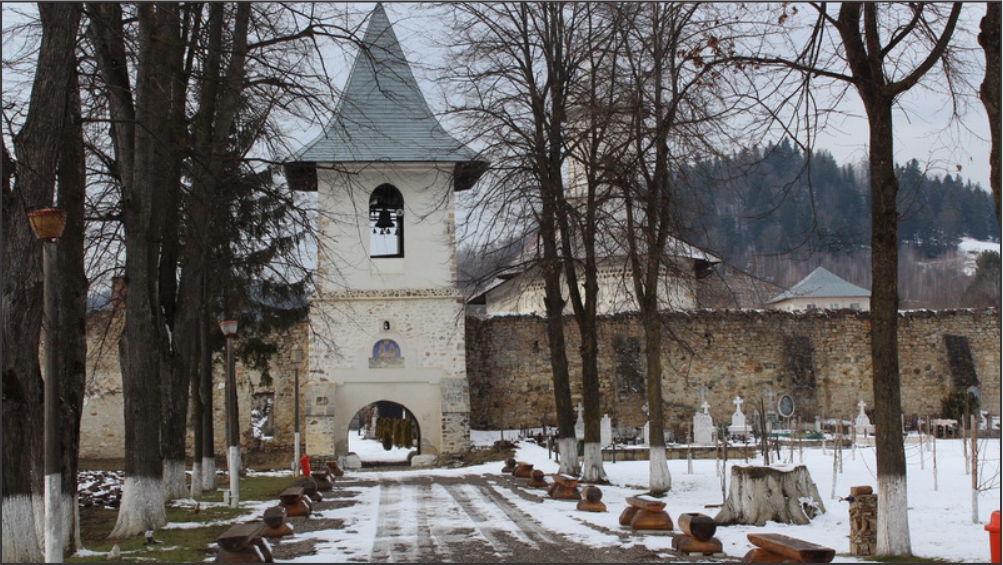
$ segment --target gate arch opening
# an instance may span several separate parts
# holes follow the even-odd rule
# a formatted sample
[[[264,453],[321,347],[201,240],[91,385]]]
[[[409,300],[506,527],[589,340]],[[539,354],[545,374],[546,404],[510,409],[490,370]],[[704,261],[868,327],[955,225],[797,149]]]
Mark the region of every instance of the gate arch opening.
[[[420,425],[414,414],[403,405],[392,401],[377,401],[364,406],[354,415],[349,424],[349,453],[354,454],[360,459],[363,467],[399,466],[409,465],[412,455],[420,453],[421,440]]]

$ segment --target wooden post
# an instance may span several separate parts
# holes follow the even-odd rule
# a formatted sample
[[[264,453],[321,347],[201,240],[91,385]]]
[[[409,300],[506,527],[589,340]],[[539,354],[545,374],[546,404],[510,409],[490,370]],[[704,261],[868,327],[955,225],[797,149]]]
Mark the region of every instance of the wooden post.
[[[967,416],[962,419],[960,426],[960,436],[962,439],[963,453],[963,457],[965,461],[965,474],[967,475],[971,472],[968,446],[968,442],[967,440],[968,436],[966,428],[968,423]]]
[[[978,509],[978,495],[979,491],[978,474],[978,458],[977,435],[978,425],[976,420],[976,416],[973,415],[971,421],[971,445],[972,491],[972,524],[979,524]]]
[[[924,451],[924,434],[922,430],[918,430],[919,436],[919,447],[920,469],[925,471],[925,467],[924,458],[925,460]]]
[[[934,485],[934,492],[938,491],[938,479],[937,456],[937,447],[936,435],[933,439],[932,452],[933,475]]]
[[[803,463],[803,432],[801,419],[799,416],[797,419],[798,445],[799,463]]]

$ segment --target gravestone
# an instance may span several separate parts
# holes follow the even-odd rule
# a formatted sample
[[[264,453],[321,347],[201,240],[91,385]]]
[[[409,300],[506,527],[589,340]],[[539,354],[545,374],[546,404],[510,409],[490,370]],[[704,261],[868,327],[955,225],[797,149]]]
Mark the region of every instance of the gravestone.
[[[709,412],[709,404],[705,401],[702,405],[703,411],[695,413],[693,419],[693,441],[697,444],[713,444],[715,439],[716,429],[712,418]]]
[[[584,437],[585,429],[583,418],[583,411],[584,409],[582,403],[578,403],[577,407],[575,409],[577,413],[577,420],[574,427],[576,439],[581,441]]]
[[[736,407],[736,409],[732,416],[731,424],[729,427],[729,434],[733,436],[747,437],[749,430],[744,413],[742,412],[741,407],[744,401],[741,397],[736,396],[733,402]]]
[[[608,414],[605,414],[601,420],[600,434],[601,440],[601,447],[606,447],[612,445],[613,441],[612,425],[611,420]]]
[[[859,413],[855,420],[855,429],[857,434],[865,436],[874,434],[875,429],[865,412],[866,403],[862,400],[858,403]]]

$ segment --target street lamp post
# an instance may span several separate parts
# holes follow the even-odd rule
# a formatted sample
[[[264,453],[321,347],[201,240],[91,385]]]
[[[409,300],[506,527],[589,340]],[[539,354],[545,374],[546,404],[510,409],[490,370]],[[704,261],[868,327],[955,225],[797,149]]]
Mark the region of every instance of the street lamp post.
[[[235,376],[233,342],[237,329],[237,320],[226,320],[219,323],[220,328],[226,337],[226,365],[225,402],[226,432],[228,448],[227,458],[230,487],[230,506],[236,509],[239,505],[239,482],[240,458],[238,414],[238,409]]]
[[[303,351],[299,348],[295,348],[293,352],[294,370],[294,458],[292,466],[293,475],[297,475],[297,467],[301,458],[300,448],[301,444],[300,439],[300,405],[299,382],[299,367],[303,357]]]
[[[62,470],[60,434],[58,350],[57,338],[58,296],[56,285],[58,247],[55,240],[61,237],[65,225],[66,211],[54,208],[46,208],[27,213],[34,236],[43,241],[43,332],[45,336],[44,421],[44,462],[45,474],[44,493],[45,563],[62,563],[63,544],[61,496]]]

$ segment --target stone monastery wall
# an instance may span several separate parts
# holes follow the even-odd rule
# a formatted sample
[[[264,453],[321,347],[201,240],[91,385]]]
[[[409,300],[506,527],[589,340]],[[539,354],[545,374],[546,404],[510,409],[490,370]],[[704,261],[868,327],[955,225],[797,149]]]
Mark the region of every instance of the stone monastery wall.
[[[744,412],[750,416],[767,389],[796,396],[800,415],[809,420],[815,416],[853,418],[860,400],[872,406],[868,313],[848,311],[795,313],[776,311],[705,311],[664,314],[662,353],[666,430],[681,439],[699,404],[700,387],[706,387],[710,412],[716,423],[729,422],[735,395],[745,398]],[[545,320],[535,316],[499,316],[488,318],[466,317],[466,358],[470,397],[469,426],[473,429],[505,429],[556,425]],[[954,387],[981,386],[985,408],[1000,414],[1001,331],[999,310],[907,311],[899,317],[900,362],[904,412],[908,415],[937,415],[942,398]],[[248,449],[292,451],[294,365],[291,350],[300,346],[308,359],[308,325],[301,324],[273,339],[278,351],[267,368],[272,384],[262,385],[262,369],[237,364],[242,444]],[[83,413],[81,449],[82,457],[123,457],[122,397],[116,345],[121,318],[102,314],[91,318],[88,392]],[[644,425],[644,339],[637,315],[621,314],[602,318],[599,335],[602,408],[621,429]],[[575,360],[579,339],[574,321],[569,317],[566,330],[574,403],[581,401],[580,364]],[[222,349],[214,367],[217,454],[223,452]],[[267,438],[255,437],[249,418],[252,406],[270,398],[272,427]],[[305,363],[298,369],[302,388],[311,377]]]
[[[709,410],[716,423],[728,423],[735,407],[732,401],[737,395],[745,398],[744,413],[751,415],[768,389],[794,395],[802,418],[854,418],[860,399],[873,407],[868,314],[849,310],[794,313],[775,311],[707,311],[663,314],[663,394],[667,431],[682,440],[694,412],[699,411],[701,386],[706,387]],[[954,385],[965,388],[977,383],[982,389],[985,408],[1000,414],[1001,335],[999,310],[905,311],[899,318],[900,367],[904,413],[926,416],[939,414],[941,401]],[[467,320],[467,363],[471,394],[471,429],[556,426],[545,321],[542,317],[506,316]],[[645,424],[644,337],[638,316],[621,314],[603,318],[598,336],[602,408],[620,428],[639,427]],[[578,326],[568,317],[566,333],[571,369],[573,403],[581,400]]]

